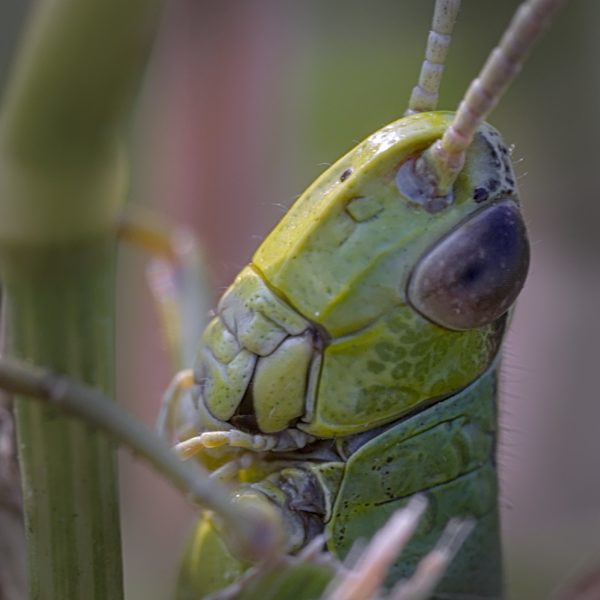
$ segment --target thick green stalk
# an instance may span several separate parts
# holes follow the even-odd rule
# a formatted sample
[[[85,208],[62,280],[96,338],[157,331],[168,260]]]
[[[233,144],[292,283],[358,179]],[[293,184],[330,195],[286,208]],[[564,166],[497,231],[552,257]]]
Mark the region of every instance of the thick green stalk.
[[[81,422],[67,419],[51,408],[42,407],[20,400],[16,406],[29,562],[30,593],[33,598],[55,599],[86,598],[119,598],[122,593],[122,578],[115,456],[112,447],[106,438]],[[10,320],[9,345],[11,353],[80,378],[109,393],[113,392],[113,240],[107,239],[73,245],[18,252],[18,268],[5,268],[4,278],[7,294],[7,314]]]
[[[5,95],[0,120],[0,273],[5,291],[9,353],[80,379],[112,395],[114,374],[114,278],[116,217],[126,193],[124,161],[118,141],[121,122],[142,69],[158,2],[154,0],[40,0],[36,4]],[[22,467],[31,597],[52,600],[122,599],[121,550],[114,448],[103,436],[51,409],[16,400],[20,459]]]

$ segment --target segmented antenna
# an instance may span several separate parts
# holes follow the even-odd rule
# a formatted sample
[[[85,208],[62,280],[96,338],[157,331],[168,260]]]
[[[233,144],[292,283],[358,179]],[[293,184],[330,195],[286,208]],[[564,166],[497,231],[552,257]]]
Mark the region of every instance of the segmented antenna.
[[[428,36],[426,51],[417,86],[413,88],[408,107],[405,115],[409,115],[414,113],[435,110],[438,100],[442,75],[451,40],[452,34],[461,2],[457,0],[436,0],[431,29]]]
[[[479,76],[472,83],[459,107],[454,119],[440,140],[423,153],[421,163],[416,169],[425,177],[433,178],[436,183],[438,197],[449,195],[456,178],[463,166],[466,152],[472,141],[477,128],[489,114],[520,70],[528,52],[548,25],[556,12],[567,0],[527,0],[519,8],[497,47],[492,51]]]

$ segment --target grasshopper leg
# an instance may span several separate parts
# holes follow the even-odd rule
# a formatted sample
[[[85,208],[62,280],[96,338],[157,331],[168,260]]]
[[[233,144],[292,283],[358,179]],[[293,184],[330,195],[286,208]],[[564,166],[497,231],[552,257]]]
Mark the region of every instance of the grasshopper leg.
[[[139,208],[130,209],[121,217],[117,233],[120,240],[146,252],[151,256],[147,271],[147,279],[151,293],[157,308],[163,335],[167,343],[170,356],[175,368],[179,369],[193,360],[198,340],[204,328],[213,299],[207,291],[211,287],[206,283],[210,278],[205,260],[192,232],[181,226],[166,225],[163,219],[149,211]]]
[[[198,435],[176,444],[175,449],[182,459],[186,459],[190,458],[205,448],[217,448],[223,446],[245,449],[254,452],[260,452],[272,450],[276,447],[278,440],[277,436],[263,435],[254,435],[233,429],[226,431],[216,431],[204,432]]]
[[[275,434],[254,434],[235,429],[208,431],[191,437],[175,445],[176,452],[184,459],[190,458],[203,449],[225,447],[246,449],[251,452],[290,452],[303,448],[316,439],[312,436],[298,430],[288,430]]]
[[[156,431],[163,439],[169,439],[170,434],[174,427],[174,418],[177,407],[184,393],[190,389],[195,384],[193,370],[191,369],[185,369],[180,371],[175,375],[164,394],[156,424]]]
[[[163,335],[174,367],[179,371],[184,365],[191,364],[212,300],[206,293],[207,268],[192,233],[184,227],[166,224],[164,219],[148,210],[137,207],[129,208],[119,221],[118,238],[148,253],[151,257],[147,270],[147,281],[157,309]],[[190,399],[184,395],[194,384],[192,370],[181,370],[174,378],[164,394],[156,427],[160,436],[167,439],[176,428],[179,439],[195,434],[193,428],[194,419]],[[179,431],[178,425],[186,423],[185,431]]]
[[[139,209],[133,213],[122,216],[119,223],[118,234],[119,239],[150,254],[151,258],[147,271],[147,279],[152,296],[156,304],[164,337],[167,342],[170,355],[174,363],[181,365],[181,346],[182,328],[177,289],[178,272],[180,268],[179,251],[180,244],[176,241],[179,231],[163,227],[159,219]]]
[[[217,480],[222,483],[226,483],[236,479],[239,475],[240,471],[249,469],[256,461],[255,456],[250,453],[246,453],[238,458],[229,461],[212,471],[210,475],[211,479]]]

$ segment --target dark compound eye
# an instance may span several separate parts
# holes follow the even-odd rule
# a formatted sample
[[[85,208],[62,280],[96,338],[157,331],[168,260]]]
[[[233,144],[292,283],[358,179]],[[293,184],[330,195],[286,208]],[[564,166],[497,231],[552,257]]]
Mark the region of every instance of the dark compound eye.
[[[417,264],[412,273],[408,284],[407,297],[412,306],[430,321],[449,329],[461,330],[478,328],[492,322],[508,310],[517,297],[524,283],[529,265],[529,247],[524,224],[518,206],[511,200],[505,200],[489,206],[477,213],[444,238],[426,253]]]

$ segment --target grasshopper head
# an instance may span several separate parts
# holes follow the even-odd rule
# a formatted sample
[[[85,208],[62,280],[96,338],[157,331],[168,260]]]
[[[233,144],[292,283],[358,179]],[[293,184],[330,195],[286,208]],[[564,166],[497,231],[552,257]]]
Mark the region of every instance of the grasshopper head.
[[[524,283],[529,261],[529,250],[508,152],[498,133],[485,123],[479,127],[454,186],[452,197],[429,200],[405,191],[407,176],[422,153],[441,137],[454,115],[435,111],[408,116],[373,134],[334,165],[304,193],[254,255],[253,264],[274,291],[321,331],[324,345],[317,395],[299,426],[318,436],[344,435],[373,427],[466,387],[490,366],[496,355],[505,329],[505,316]]]
[[[524,282],[529,256],[525,230],[520,214],[514,176],[506,148],[496,130],[487,125],[481,126],[467,155],[464,167],[456,182],[452,200],[422,201],[403,192],[415,159],[440,136],[452,117],[452,113],[415,114],[395,122],[369,137],[321,176],[300,198],[255,254],[254,263],[274,289],[303,315],[320,326],[333,338],[349,335],[370,325],[394,307],[407,303],[434,323],[450,329],[472,329],[490,323],[508,310]]]

